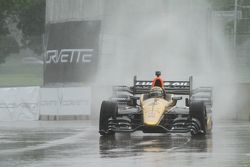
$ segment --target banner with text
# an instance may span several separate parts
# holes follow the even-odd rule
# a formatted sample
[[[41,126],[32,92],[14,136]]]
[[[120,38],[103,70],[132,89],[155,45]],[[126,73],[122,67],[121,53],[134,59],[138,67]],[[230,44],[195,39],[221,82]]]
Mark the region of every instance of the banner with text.
[[[96,72],[96,68],[98,61],[99,35],[100,36],[101,21],[97,20],[92,21],[71,21],[62,23],[58,23],[48,24],[46,28],[47,50],[45,54],[44,64],[44,85],[50,85],[56,83],[69,83],[86,82],[90,80],[92,75],[93,77]]]

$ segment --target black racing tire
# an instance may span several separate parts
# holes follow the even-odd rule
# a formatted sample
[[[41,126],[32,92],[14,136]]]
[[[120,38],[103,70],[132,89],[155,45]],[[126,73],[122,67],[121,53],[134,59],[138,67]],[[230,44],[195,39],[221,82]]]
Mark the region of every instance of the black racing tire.
[[[204,131],[203,132],[203,133],[192,134],[193,133],[191,133],[193,136],[196,135],[206,135],[207,131],[207,119],[206,108],[203,102],[202,101],[198,101],[196,102],[191,102],[190,107],[190,112],[191,118],[193,118],[197,119],[200,123],[200,130]]]
[[[105,136],[110,135],[114,135],[115,133],[114,131],[110,131],[108,128],[108,120],[111,118],[116,119],[118,112],[118,104],[115,102],[107,101],[103,101],[101,105],[99,121],[99,131],[100,135]]]

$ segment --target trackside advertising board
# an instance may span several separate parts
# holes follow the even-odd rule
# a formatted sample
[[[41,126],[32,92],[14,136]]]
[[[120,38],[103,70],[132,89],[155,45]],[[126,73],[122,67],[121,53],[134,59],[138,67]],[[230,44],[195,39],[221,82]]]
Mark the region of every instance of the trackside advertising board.
[[[47,49],[45,54],[44,77],[44,84],[63,83],[69,83],[86,82],[91,80],[91,76],[94,76],[96,72],[96,68],[98,61],[98,57],[99,39],[100,33],[101,21],[98,20],[92,21],[74,21],[59,23],[48,24],[46,28],[47,44]]]
[[[8,121],[27,120],[38,120],[39,114],[39,92],[40,88],[38,87],[14,87],[10,88],[0,88],[0,121]]]
[[[72,116],[77,115],[86,116],[90,116],[91,112],[91,87],[78,87],[56,88],[51,88],[29,87],[14,87],[10,88],[0,88],[0,121],[6,121],[29,120],[33,121],[38,120],[40,115],[65,116],[71,115]]]
[[[89,116],[91,113],[91,88],[89,87],[69,87],[65,88],[41,88],[40,91],[40,115],[57,115],[55,116],[62,115],[85,115]]]

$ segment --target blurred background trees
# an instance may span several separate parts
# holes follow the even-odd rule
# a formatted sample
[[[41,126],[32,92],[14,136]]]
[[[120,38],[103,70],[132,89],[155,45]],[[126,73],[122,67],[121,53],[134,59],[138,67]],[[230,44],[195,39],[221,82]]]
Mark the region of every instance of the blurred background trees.
[[[13,53],[17,53],[23,48],[29,48],[35,52],[39,56],[42,52],[43,43],[42,36],[44,34],[45,20],[45,6],[46,0],[0,0],[0,63],[4,63],[6,57]]]

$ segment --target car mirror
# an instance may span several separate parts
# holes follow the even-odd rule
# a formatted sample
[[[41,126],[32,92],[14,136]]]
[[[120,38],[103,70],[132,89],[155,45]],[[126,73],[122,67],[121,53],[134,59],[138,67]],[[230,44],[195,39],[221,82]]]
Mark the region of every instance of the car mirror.
[[[172,97],[172,100],[179,101],[177,100],[182,100],[182,97]]]
[[[130,97],[131,100],[130,101],[132,106],[134,106],[138,105],[138,102],[140,98],[141,97],[131,96]]]

